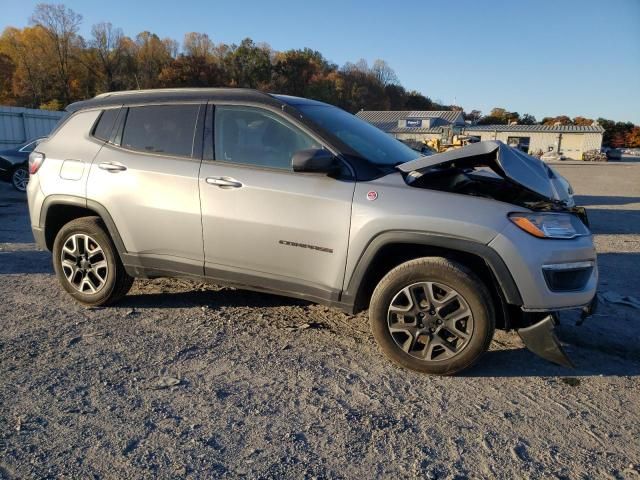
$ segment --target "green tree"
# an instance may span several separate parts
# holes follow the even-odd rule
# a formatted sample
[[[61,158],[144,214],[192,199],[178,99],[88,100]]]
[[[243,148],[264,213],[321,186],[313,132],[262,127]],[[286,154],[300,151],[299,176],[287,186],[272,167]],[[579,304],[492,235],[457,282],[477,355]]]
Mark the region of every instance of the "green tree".
[[[283,52],[276,53],[273,68],[272,88],[276,91],[292,95],[301,96],[307,96],[309,91],[314,91],[314,83],[318,82],[322,82],[326,79],[326,75],[332,70],[332,66],[326,61],[320,52],[306,48],[302,50],[290,50]]]
[[[412,90],[407,93],[406,106],[406,110],[434,110],[434,102],[430,98],[425,96],[419,92]]]
[[[518,123],[524,125],[535,125],[537,122],[536,117],[532,115],[527,113],[524,113],[520,118]]]
[[[265,89],[270,84],[272,68],[270,57],[271,53],[270,47],[266,45],[256,45],[250,38],[245,38],[238,46],[234,46],[225,58],[225,65],[228,70],[231,86],[247,88],[256,88]]]

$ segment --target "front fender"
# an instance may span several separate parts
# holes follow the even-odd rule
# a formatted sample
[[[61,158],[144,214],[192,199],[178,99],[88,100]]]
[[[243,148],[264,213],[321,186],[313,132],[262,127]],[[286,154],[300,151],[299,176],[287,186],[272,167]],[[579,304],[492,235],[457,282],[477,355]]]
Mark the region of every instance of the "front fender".
[[[355,304],[357,294],[370,266],[378,254],[384,247],[395,244],[409,244],[435,247],[474,255],[483,259],[495,278],[506,302],[513,305],[522,305],[522,298],[515,282],[508,268],[497,252],[485,244],[451,236],[447,236],[422,232],[405,230],[384,231],[372,239],[360,256],[350,277],[345,279],[346,286],[341,299],[345,304]]]

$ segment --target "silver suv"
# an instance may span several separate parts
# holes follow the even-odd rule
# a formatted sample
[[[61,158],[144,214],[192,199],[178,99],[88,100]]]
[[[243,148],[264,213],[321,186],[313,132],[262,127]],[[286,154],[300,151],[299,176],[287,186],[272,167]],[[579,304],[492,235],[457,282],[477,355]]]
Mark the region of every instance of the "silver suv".
[[[543,162],[498,142],[482,142],[460,149],[426,157],[343,110],[317,101],[240,89],[189,89],[109,93],[69,106],[69,115],[30,157],[29,206],[33,233],[39,245],[52,251],[56,275],[64,289],[79,303],[96,306],[115,302],[126,294],[135,278],[186,277],[311,300],[354,313],[368,308],[372,331],[383,352],[400,366],[435,374],[453,374],[471,365],[489,347],[495,328],[517,330],[530,349],[557,363],[568,364],[553,333],[554,311],[587,306],[594,300],[597,281],[596,255],[584,210],[574,206],[569,184]]]

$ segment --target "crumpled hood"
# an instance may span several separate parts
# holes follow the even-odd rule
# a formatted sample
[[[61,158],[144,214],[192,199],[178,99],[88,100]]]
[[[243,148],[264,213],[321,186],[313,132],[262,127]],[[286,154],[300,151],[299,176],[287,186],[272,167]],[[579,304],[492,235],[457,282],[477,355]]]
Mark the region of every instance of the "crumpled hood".
[[[443,169],[453,166],[460,168],[472,168],[485,166],[490,168],[500,176],[518,184],[533,192],[547,199],[569,204],[573,203],[571,188],[566,180],[553,169],[542,161],[500,141],[483,141],[460,148],[426,157],[422,157],[399,165],[396,168],[405,173],[416,172],[424,172],[433,168]]]

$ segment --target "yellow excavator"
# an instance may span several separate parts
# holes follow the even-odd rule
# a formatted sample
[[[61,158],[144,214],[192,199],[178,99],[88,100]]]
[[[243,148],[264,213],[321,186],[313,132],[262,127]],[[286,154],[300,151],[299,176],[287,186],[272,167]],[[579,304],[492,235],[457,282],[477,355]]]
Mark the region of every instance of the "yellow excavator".
[[[445,127],[440,138],[435,138],[427,140],[424,140],[424,144],[431,149],[438,153],[444,152],[450,150],[460,148],[469,144],[474,143],[479,141],[478,137],[460,134],[455,134],[451,128],[447,128]]]
[[[471,143],[475,143],[480,141],[480,138],[473,136],[456,133],[450,128],[445,127],[440,137],[426,140],[419,140],[413,139],[401,141],[411,148],[425,155],[430,155],[443,152],[454,149],[461,148]]]

